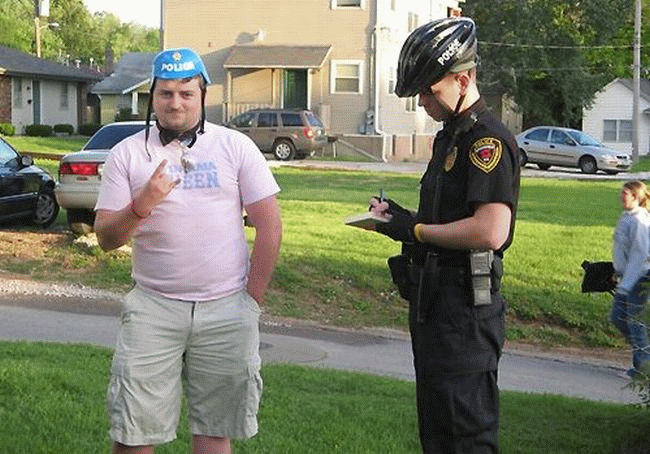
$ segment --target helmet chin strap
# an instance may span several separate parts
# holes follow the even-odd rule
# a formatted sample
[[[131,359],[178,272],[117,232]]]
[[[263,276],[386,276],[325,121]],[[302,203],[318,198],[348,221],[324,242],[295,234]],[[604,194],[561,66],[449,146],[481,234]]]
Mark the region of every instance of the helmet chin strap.
[[[446,113],[444,123],[446,123],[452,120],[457,117],[460,112],[460,110],[466,95],[461,93],[458,100],[454,110],[452,111],[446,103],[438,103],[445,109]]]
[[[464,100],[466,95],[465,94],[461,94],[456,105],[455,109],[453,113],[453,117],[456,117],[459,113]]]

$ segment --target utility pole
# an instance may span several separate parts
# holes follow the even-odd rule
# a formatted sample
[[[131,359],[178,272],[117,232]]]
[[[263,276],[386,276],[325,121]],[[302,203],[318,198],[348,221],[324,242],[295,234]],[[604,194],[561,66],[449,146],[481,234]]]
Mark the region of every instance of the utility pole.
[[[639,158],[639,137],[640,115],[640,104],[639,100],[640,94],[640,52],[641,30],[641,0],[636,0],[635,7],[634,32],[633,45],[633,108],[632,131],[632,156],[633,162],[637,162]]]

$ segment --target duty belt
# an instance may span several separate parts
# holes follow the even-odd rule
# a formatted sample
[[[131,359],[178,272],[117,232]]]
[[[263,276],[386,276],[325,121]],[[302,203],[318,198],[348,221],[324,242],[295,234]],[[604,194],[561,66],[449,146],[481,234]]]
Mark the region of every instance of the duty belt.
[[[463,267],[439,267],[432,270],[435,281],[431,283],[433,287],[456,286],[463,287],[469,284],[468,273],[467,269]],[[411,264],[409,267],[409,277],[413,285],[418,285],[423,267],[416,264]]]

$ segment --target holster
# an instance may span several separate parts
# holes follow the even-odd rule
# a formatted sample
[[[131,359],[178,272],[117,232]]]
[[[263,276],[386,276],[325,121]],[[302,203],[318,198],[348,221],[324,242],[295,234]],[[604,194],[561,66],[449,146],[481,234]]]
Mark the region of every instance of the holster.
[[[397,287],[401,298],[408,300],[410,299],[411,286],[412,284],[409,268],[411,261],[408,255],[404,254],[401,254],[388,258],[388,264],[393,282]]]

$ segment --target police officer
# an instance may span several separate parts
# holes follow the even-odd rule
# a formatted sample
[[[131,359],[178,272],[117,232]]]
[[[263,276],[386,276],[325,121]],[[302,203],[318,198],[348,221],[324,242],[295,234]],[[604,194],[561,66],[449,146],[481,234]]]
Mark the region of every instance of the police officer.
[[[420,439],[424,453],[498,453],[498,426],[499,394],[497,384],[497,368],[504,340],[504,322],[505,302],[499,291],[503,253],[512,242],[519,187],[519,157],[515,139],[503,124],[488,110],[476,84],[477,41],[475,24],[470,18],[447,18],[428,23],[413,31],[404,43],[399,58],[396,94],[401,97],[419,96],[419,103],[434,120],[443,122],[443,128],[435,138],[432,158],[421,181],[418,213],[412,213],[391,200],[371,199],[371,210],[391,220],[377,227],[378,231],[403,244],[402,254],[388,259],[391,272],[402,296],[410,301],[410,325],[416,377]]]

